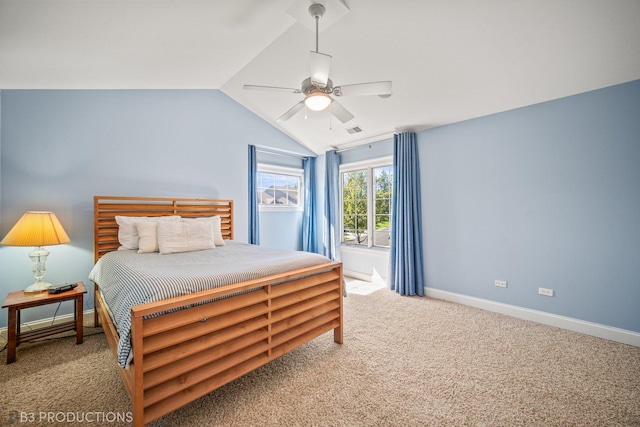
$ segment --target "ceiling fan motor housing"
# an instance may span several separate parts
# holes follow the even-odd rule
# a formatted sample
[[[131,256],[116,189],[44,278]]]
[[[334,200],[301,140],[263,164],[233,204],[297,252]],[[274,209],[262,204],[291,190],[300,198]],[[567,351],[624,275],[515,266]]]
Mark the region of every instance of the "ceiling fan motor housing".
[[[327,94],[333,94],[333,84],[331,79],[327,79],[327,85],[323,88],[316,85],[311,82],[311,78],[307,78],[302,82],[301,91],[306,95],[307,95],[313,92],[321,92]]]

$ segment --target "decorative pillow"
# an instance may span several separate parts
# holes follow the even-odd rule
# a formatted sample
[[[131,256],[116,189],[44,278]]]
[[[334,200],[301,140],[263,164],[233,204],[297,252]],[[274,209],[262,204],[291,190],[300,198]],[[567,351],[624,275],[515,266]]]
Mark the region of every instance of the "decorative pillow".
[[[198,222],[159,222],[157,225],[157,237],[159,250],[160,254],[167,254],[194,251],[215,248],[212,228],[210,223]]]
[[[135,224],[139,222],[151,222],[155,223],[162,222],[176,222],[180,221],[180,216],[175,215],[176,216],[145,217],[115,216],[115,219],[119,227],[118,234],[118,239],[121,246],[120,246],[119,250],[127,250],[138,249],[139,236]]]
[[[159,251],[157,236],[157,223],[153,222],[136,222],[135,224],[139,238],[139,245],[138,253],[150,253]]]
[[[182,218],[181,221],[186,223],[193,222],[210,223],[213,231],[214,243],[216,247],[225,245],[221,229],[221,216],[212,216],[214,217],[190,218]]]

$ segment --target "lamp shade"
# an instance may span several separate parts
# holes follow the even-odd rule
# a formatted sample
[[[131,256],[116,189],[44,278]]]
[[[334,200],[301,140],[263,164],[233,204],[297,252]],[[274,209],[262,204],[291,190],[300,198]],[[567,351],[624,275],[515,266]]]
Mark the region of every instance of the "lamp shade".
[[[314,111],[320,111],[326,108],[331,104],[332,100],[328,95],[322,92],[313,92],[306,96],[304,101],[305,105],[310,109]]]
[[[9,232],[0,243],[4,245],[13,246],[31,246],[35,247],[57,245],[71,242],[69,238],[62,226],[53,212],[27,211],[20,219]]]

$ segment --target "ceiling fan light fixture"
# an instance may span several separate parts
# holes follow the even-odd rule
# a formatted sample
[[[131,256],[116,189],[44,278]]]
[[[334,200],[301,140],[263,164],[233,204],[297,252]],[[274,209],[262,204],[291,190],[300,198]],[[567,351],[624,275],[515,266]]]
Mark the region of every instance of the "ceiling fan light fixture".
[[[320,92],[312,92],[306,96],[304,102],[307,108],[313,111],[321,111],[327,108],[331,104],[332,100],[326,93]]]

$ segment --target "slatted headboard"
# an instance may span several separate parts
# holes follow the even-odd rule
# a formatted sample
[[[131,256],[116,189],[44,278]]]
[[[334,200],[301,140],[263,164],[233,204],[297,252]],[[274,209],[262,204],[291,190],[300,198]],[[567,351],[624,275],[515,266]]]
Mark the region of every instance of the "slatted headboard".
[[[118,226],[115,220],[115,216],[157,216],[176,215],[193,218],[197,217],[220,216],[223,239],[233,239],[233,200],[228,200],[197,198],[172,198],[138,197],[94,196],[94,263],[105,253],[118,249],[119,245],[118,238]]]

